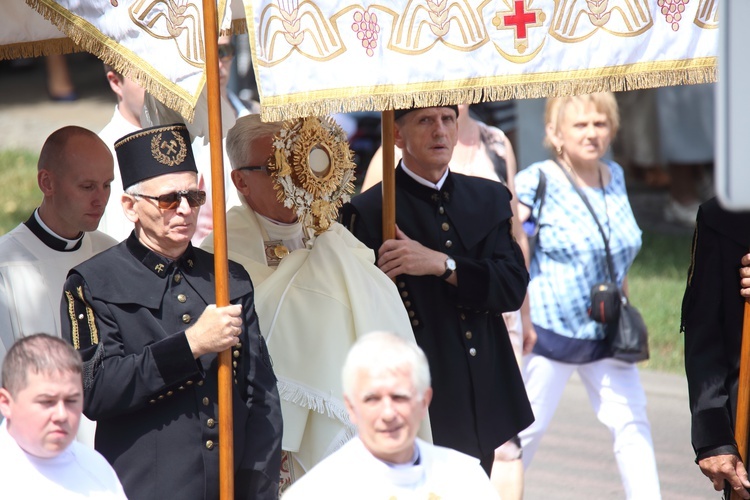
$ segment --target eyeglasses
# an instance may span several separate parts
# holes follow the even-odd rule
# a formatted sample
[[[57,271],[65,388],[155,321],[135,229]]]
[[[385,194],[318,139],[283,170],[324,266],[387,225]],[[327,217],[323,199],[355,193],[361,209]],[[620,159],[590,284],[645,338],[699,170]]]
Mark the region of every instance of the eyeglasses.
[[[156,200],[158,203],[158,207],[163,210],[172,210],[178,208],[181,202],[182,198],[186,199],[190,207],[194,208],[202,206],[206,201],[206,192],[201,190],[183,190],[165,194],[158,196],[154,196],[142,194],[133,194],[133,196]]]
[[[239,167],[234,170],[256,171],[263,171],[267,172],[269,167],[265,166],[242,166],[244,167]]]
[[[218,53],[219,59],[228,59],[233,57],[235,53],[235,47],[231,44],[218,44]]]

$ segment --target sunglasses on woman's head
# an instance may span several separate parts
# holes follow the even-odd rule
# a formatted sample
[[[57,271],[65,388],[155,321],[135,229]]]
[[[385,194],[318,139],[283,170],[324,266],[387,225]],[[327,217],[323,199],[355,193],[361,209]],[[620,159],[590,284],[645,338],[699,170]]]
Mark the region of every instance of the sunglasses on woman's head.
[[[165,194],[158,196],[154,196],[142,194],[133,194],[133,196],[156,200],[159,208],[163,210],[172,210],[177,208],[180,205],[182,197],[186,199],[190,207],[194,208],[202,206],[206,200],[206,192],[201,190],[183,190]]]

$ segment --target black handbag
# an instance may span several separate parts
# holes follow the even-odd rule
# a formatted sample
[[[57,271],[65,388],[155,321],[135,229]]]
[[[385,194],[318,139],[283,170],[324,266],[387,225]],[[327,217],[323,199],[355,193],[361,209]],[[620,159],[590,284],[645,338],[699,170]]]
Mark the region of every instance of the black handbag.
[[[605,325],[606,338],[613,358],[632,363],[649,359],[648,336],[648,331],[641,314],[628,300],[616,284],[613,260],[605,232],[586,196],[563,166],[558,164],[590,212],[604,241],[607,264],[610,281],[596,284],[590,289],[591,305],[589,311],[589,316],[596,321]],[[600,170],[600,181],[603,191],[604,188]]]

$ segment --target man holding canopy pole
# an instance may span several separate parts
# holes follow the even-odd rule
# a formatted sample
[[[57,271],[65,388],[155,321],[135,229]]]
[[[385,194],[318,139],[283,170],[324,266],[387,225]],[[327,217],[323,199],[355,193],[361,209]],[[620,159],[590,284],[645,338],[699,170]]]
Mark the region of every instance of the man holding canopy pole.
[[[426,353],[433,376],[434,398],[429,411],[435,444],[452,448],[478,458],[489,476],[496,448],[530,424],[533,417],[502,316],[503,312],[519,309],[525,295],[528,277],[522,252],[511,236],[510,195],[506,187],[492,181],[451,173],[448,167],[457,138],[457,106],[440,106],[396,110],[394,138],[403,155],[396,173],[396,238],[384,241],[381,235],[382,197],[380,183],[342,208],[343,222],[357,237],[378,254],[377,266],[396,282],[418,343]]]
[[[282,423],[276,382],[268,352],[259,331],[252,285],[245,269],[229,260],[229,306],[216,307],[213,256],[191,245],[200,206],[205,202],[205,192],[198,190],[197,172],[186,127],[180,123],[147,128],[120,139],[115,146],[123,179],[122,207],[136,229],[120,244],[73,269],[66,280],[62,305],[63,334],[81,353],[84,360],[84,413],[97,421],[96,448],[114,466],[129,498],[145,499],[178,498],[182,500],[219,499],[219,453],[223,444],[219,437],[217,353],[230,349],[233,369],[231,389],[234,429],[234,499],[273,499],[277,498]]]

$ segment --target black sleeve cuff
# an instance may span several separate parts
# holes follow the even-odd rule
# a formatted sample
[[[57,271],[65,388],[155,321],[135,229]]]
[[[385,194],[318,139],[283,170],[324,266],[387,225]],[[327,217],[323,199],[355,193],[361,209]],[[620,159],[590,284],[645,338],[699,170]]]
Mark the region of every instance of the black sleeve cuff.
[[[196,361],[191,350],[184,331],[181,331],[153,344],[151,348],[155,363],[166,386],[172,385],[194,376],[200,372],[198,363]]]

